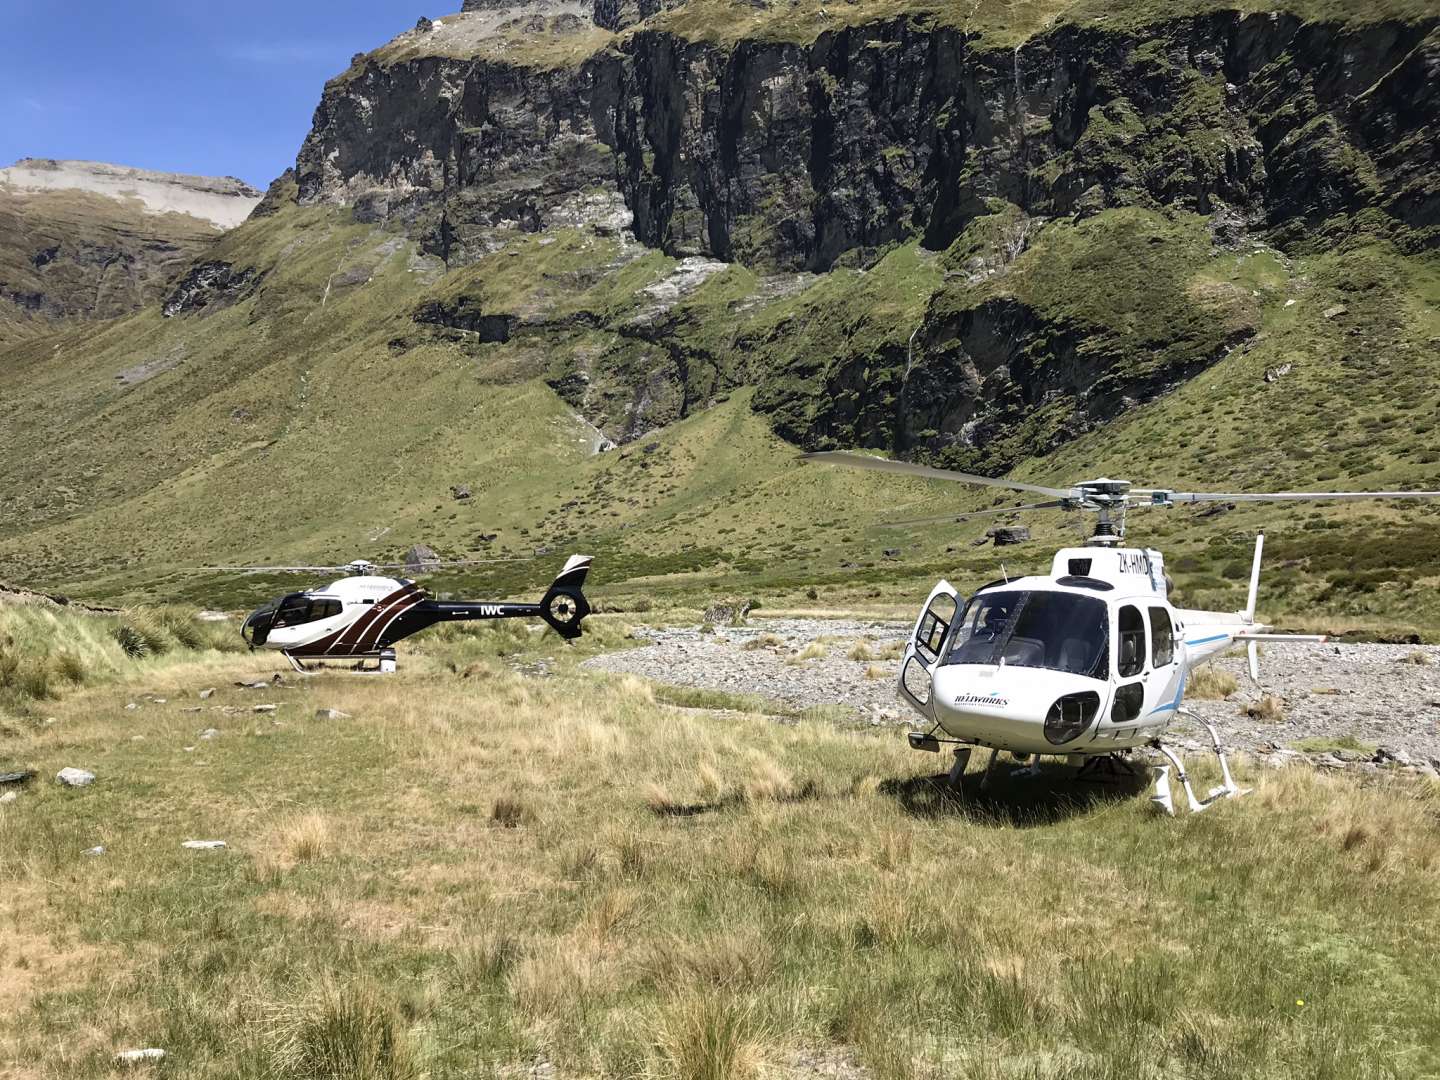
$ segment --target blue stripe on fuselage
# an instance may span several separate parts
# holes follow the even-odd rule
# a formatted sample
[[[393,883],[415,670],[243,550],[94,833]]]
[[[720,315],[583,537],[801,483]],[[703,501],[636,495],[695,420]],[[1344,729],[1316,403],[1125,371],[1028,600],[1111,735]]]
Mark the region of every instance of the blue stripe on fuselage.
[[[1182,699],[1186,681],[1188,677],[1188,670],[1182,677],[1182,678],[1175,697],[1172,701],[1159,706],[1148,715],[1154,715],[1161,712],[1178,709]]]
[[[1231,636],[1228,634],[1220,634],[1205,638],[1194,640],[1186,640],[1185,645],[1190,646],[1205,644],[1215,641],[1222,640]]]

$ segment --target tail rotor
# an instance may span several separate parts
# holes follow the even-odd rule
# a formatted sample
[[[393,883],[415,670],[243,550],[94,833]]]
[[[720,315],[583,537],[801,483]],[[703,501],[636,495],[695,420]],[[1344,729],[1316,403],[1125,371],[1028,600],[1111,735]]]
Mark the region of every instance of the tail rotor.
[[[542,618],[565,640],[573,640],[581,635],[581,622],[592,610],[582,591],[592,560],[590,556],[572,555],[568,560],[540,602]]]

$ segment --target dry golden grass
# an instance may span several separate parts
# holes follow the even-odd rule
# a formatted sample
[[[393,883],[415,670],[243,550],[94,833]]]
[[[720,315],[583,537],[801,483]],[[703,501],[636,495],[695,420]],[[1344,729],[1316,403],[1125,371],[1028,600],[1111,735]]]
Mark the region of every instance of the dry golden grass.
[[[1211,664],[1205,664],[1191,671],[1189,679],[1185,687],[1185,697],[1201,700],[1221,700],[1236,692],[1239,683],[1230,673]]]
[[[799,1050],[882,1077],[945,1076],[1159,1076],[1144,1062],[1174,1061],[1174,1076],[1292,1077],[1318,1063],[1333,1076],[1361,1075],[1380,1056],[1405,1070],[1440,1050],[1440,1038],[1414,1006],[1440,992],[1440,929],[1413,914],[1440,905],[1439,794],[1420,781],[1364,786],[1342,775],[1236,769],[1255,793],[1193,818],[1154,820],[1141,794],[1085,793],[1056,773],[955,802],[928,781],[937,760],[910,752],[894,734],[667,709],[639,680],[525,679],[500,666],[484,681],[428,669],[385,681],[323,675],[289,691],[235,692],[216,669],[194,669],[139,686],[83,692],[54,706],[57,724],[25,733],[16,755],[46,771],[73,757],[102,778],[82,793],[39,786],[0,812],[0,854],[8,896],[30,898],[0,929],[0,956],[114,940],[101,964],[56,964],[42,986],[20,975],[0,1017],[0,1054],[39,1065],[42,1075],[109,1076],[115,1048],[165,1044],[176,1067],[198,1076],[517,1076],[543,1057],[564,1077],[784,1075]],[[184,754],[201,722],[175,708],[216,683],[219,706],[283,699],[282,726],[237,730]],[[180,852],[176,823],[231,841],[226,853]],[[77,860],[99,820],[118,859]],[[352,713],[344,726],[309,720],[318,705]],[[85,1054],[69,1057],[59,1031],[85,1031]],[[142,688],[175,704],[123,710]],[[1201,790],[1215,778],[1204,755],[1190,762]],[[1052,912],[1053,935],[1016,913]],[[1096,1027],[1095,1015],[1134,1016],[1136,1022]]]
[[[1429,666],[1434,662],[1431,656],[1426,652],[1419,650],[1415,650],[1403,657],[1401,662],[1412,665],[1421,666]]]
[[[740,648],[745,651],[756,651],[764,649],[778,649],[783,647],[785,643],[783,638],[775,634],[767,632],[745,641]]]
[[[1254,719],[1269,723],[1280,723],[1284,718],[1284,700],[1277,696],[1265,694],[1256,702],[1243,706],[1240,711],[1244,714]]]
[[[824,658],[827,654],[827,647],[822,641],[814,641],[798,650],[787,659],[786,664],[799,665],[811,660]]]
[[[854,643],[846,655],[848,659],[852,661],[868,663],[878,659],[869,642],[861,640]]]
[[[866,680],[875,681],[890,677],[894,673],[888,668],[876,665],[872,665],[866,668],[865,675]]]

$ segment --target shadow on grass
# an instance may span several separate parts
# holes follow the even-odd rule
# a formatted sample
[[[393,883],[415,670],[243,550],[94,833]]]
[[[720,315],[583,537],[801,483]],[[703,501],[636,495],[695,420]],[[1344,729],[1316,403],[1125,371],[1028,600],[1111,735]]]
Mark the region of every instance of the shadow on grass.
[[[1121,774],[1101,780],[1081,779],[1077,768],[1060,765],[1043,765],[1039,776],[1009,776],[1009,767],[997,765],[987,789],[981,790],[982,773],[966,773],[959,792],[950,787],[946,774],[884,781],[879,792],[894,799],[905,813],[922,818],[956,817],[988,826],[1031,827],[1049,825],[1089,813],[1097,808],[1139,797],[1151,784],[1149,770],[1141,768],[1136,775]]]
[[[812,779],[807,779],[798,785],[760,795],[751,794],[744,791],[734,791],[711,800],[686,803],[666,801],[652,801],[647,808],[658,817],[670,817],[685,818],[741,807],[759,802],[769,802],[781,804],[811,801],[825,797],[821,787]]]

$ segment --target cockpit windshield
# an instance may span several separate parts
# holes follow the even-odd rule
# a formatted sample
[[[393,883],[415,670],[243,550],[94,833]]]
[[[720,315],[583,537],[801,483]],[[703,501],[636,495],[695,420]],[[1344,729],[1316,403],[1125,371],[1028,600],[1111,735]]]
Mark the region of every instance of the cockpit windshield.
[[[1055,670],[1095,678],[1105,678],[1108,659],[1108,621],[1106,604],[1098,598],[1063,592],[1017,590],[985,593],[971,599],[957,623],[944,664],[1004,665]]]

